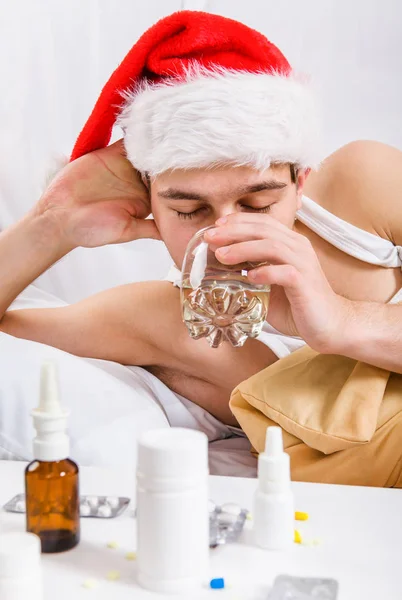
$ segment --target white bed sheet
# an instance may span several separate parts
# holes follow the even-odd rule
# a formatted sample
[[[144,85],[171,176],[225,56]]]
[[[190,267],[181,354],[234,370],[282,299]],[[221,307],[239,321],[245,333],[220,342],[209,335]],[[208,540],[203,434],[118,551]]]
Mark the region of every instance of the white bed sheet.
[[[64,406],[70,411],[69,430],[71,442],[71,457],[82,465],[117,467],[124,465],[135,468],[138,436],[145,430],[158,427],[180,426],[194,428],[204,431],[210,440],[210,469],[212,474],[240,476],[254,476],[256,472],[256,460],[251,454],[249,441],[243,437],[222,438],[231,434],[210,415],[188,401],[184,401],[154,376],[141,367],[124,366],[108,361],[80,358],[51,347],[0,333],[0,459],[13,459],[28,460],[32,458],[32,441],[34,433],[30,411],[37,406],[38,400],[40,367],[42,362],[49,359],[55,361],[59,368],[61,399]],[[66,303],[31,284],[12,305],[13,309],[62,306]]]

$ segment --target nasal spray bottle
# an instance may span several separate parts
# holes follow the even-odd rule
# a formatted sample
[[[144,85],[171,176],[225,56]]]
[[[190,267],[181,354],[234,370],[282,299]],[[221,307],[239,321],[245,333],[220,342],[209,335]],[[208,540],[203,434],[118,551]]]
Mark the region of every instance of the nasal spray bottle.
[[[42,552],[47,553],[61,552],[73,548],[78,544],[80,537],[79,496],[79,470],[77,465],[69,459],[69,439],[65,432],[68,414],[59,404],[57,374],[55,364],[48,362],[42,365],[41,375],[39,407],[32,412],[37,435],[33,443],[34,460],[27,467],[25,473],[26,508],[26,531],[39,535]]]
[[[266,434],[265,451],[258,456],[258,487],[254,500],[254,521],[253,531],[254,543],[262,548],[272,550],[283,550],[290,547],[294,539],[294,501],[291,487],[290,468],[290,456],[284,452],[283,447],[282,431],[280,427],[268,427]]]

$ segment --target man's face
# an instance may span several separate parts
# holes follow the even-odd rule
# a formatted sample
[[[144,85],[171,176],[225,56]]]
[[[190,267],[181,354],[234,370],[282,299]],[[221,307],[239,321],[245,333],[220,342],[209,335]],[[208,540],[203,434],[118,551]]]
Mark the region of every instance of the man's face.
[[[186,247],[190,239],[198,230],[214,224],[217,219],[233,212],[267,213],[290,228],[293,227],[295,214],[300,205],[303,185],[306,177],[305,172],[300,171],[297,176],[297,185],[291,181],[290,165],[280,165],[258,172],[249,167],[234,167],[228,166],[212,169],[176,170],[162,174],[150,183],[152,212],[159,231],[176,265],[181,267]]]

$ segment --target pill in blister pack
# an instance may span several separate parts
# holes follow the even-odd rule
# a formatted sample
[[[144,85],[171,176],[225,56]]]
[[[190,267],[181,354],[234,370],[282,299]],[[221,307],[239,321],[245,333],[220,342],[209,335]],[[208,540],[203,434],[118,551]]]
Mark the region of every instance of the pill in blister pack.
[[[216,505],[213,501],[209,501],[209,508],[210,536],[210,547],[213,548],[228,543],[235,542],[239,537],[244,527],[248,512],[246,509],[242,509],[239,505],[231,503],[220,505]]]
[[[122,514],[126,509],[130,503],[130,499],[126,497],[108,496],[82,495],[80,498],[80,517],[105,518],[114,518]],[[26,513],[26,504],[24,494],[18,494],[3,506],[5,511],[19,513]]]
[[[309,578],[297,577],[285,575],[280,575],[275,579],[274,584],[266,600],[336,600],[338,593],[338,582],[333,579]]]

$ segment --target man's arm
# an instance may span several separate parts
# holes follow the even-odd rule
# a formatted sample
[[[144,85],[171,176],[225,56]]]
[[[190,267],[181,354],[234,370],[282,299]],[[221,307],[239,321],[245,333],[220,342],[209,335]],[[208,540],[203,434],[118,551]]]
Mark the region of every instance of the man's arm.
[[[46,344],[79,356],[109,360],[123,364],[146,365],[159,364],[161,360],[157,332],[153,330],[157,325],[155,317],[156,303],[163,303],[167,314],[173,303],[177,305],[177,291],[168,282],[145,282],[122,286],[105,291],[72,305],[58,308],[21,309],[6,312],[0,324],[0,330],[14,336]]]
[[[333,340],[328,340],[327,344],[322,349],[323,353],[343,355],[381,368],[402,374],[402,306],[378,304],[371,302],[346,301],[344,325],[341,335],[335,336]]]
[[[39,201],[23,219],[0,234],[0,329],[21,337],[45,341],[57,327],[57,321],[59,317],[68,324],[75,314],[80,319],[84,311],[101,310],[103,300],[96,300],[89,310],[85,303],[64,310],[22,311],[4,316],[7,309],[20,292],[48,268],[77,246],[92,247],[128,241],[145,237],[159,237],[155,224],[152,220],[144,218],[151,212],[148,193],[139,176],[124,156],[122,143],[118,142],[110,146],[87,155],[69,164],[54,180]]]
[[[327,166],[333,175],[330,186],[325,195],[327,208],[344,219],[393,242],[396,245],[402,246],[402,152],[394,148],[377,142],[363,141],[350,144],[341,151],[333,155],[333,164]],[[344,322],[340,336],[328,341],[326,352],[344,355],[389,370],[402,373],[402,306],[370,302],[344,301]]]
[[[50,215],[43,215],[28,215],[16,224],[10,227],[0,234],[0,319],[14,299],[33,281],[53,264],[63,257],[70,249],[66,243],[61,239],[60,232],[55,222]]]

